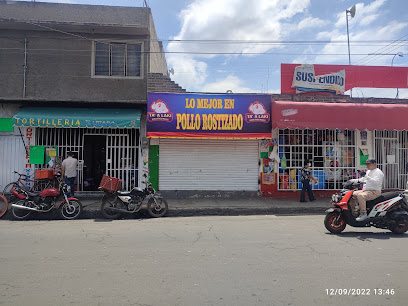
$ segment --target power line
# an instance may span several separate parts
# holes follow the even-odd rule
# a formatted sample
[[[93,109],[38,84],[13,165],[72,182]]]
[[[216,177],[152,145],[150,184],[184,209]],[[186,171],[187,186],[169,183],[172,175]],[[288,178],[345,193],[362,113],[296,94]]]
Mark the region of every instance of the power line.
[[[291,45],[334,44],[345,44],[347,41],[298,41],[260,40],[187,40],[173,39],[171,40],[160,40],[162,41],[184,43],[205,43],[228,44],[257,44],[286,45],[284,44]],[[201,55],[295,55],[318,56],[343,56],[349,54],[333,53],[328,54],[326,53],[311,53],[307,54],[301,53],[286,53],[264,52],[210,52],[188,51],[142,51],[142,53],[157,53],[178,54]],[[56,32],[79,39],[94,41],[105,44],[110,44],[110,42],[106,42],[106,40],[100,40],[64,31],[60,30],[33,22],[22,20],[0,18],[0,21],[10,21],[24,23]],[[352,54],[355,56],[365,56],[357,62],[366,62],[368,57],[376,55],[380,57],[384,54],[373,53],[369,54]],[[401,39],[408,36],[408,34],[392,42],[375,52],[378,52],[396,43],[402,43],[406,41]],[[368,41],[363,41],[355,42],[354,45],[362,44],[366,47],[368,43],[389,42],[388,41],[370,40]],[[404,44],[393,49],[394,50],[405,45],[405,42]],[[152,42],[155,40],[150,40],[148,41]],[[374,61],[372,60],[367,63]]]
[[[375,54],[389,52],[387,51],[389,47],[390,46],[395,43],[400,41],[404,41],[403,39],[406,37],[408,37],[408,33],[400,38],[396,40],[395,40],[389,44],[375,51],[374,54],[371,54],[357,61],[357,63],[361,62],[365,62],[367,57],[368,57]]]
[[[135,53],[146,54],[176,54],[199,55],[280,55],[284,56],[286,55],[290,56],[295,55],[326,56],[347,56],[349,53],[310,53],[306,54],[302,53],[276,52],[219,52],[192,51],[134,51]],[[26,52],[29,54],[50,54],[46,52],[54,51],[61,52],[65,51],[70,52],[87,52],[91,54],[92,50],[75,49],[30,49]],[[0,48],[0,50],[10,50],[9,54],[10,53],[20,53],[15,51],[24,51],[24,48]],[[360,56],[369,55],[366,53],[354,53],[352,55],[356,56]],[[98,51],[98,53],[108,53],[111,51]],[[88,56],[88,54],[83,54],[80,56]],[[53,54],[62,56],[64,54]]]

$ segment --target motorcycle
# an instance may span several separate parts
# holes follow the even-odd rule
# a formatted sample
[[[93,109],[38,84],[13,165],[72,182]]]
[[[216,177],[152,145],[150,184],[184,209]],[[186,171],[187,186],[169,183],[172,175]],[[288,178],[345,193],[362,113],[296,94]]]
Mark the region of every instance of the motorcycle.
[[[358,190],[360,183],[346,182],[341,191],[337,194],[333,194],[331,202],[335,207],[325,210],[327,214],[324,221],[326,229],[332,233],[337,234],[341,233],[345,228],[347,224],[353,227],[373,227],[390,230],[397,234],[404,234],[408,229],[408,190],[397,192],[387,192],[382,194],[377,198],[367,202],[367,211],[368,219],[361,221],[355,221],[358,215],[357,210],[353,212],[350,203],[354,191]]]
[[[68,185],[60,181],[59,188],[47,188],[39,192],[31,192],[18,187],[13,188],[11,192],[16,202],[11,204],[13,217],[19,220],[24,220],[29,218],[33,212],[42,213],[46,213],[57,210],[61,218],[68,220],[76,219],[82,211],[82,203],[76,198],[66,196],[70,188]],[[63,198],[59,203],[58,200],[59,196],[63,194]]]
[[[101,210],[103,217],[110,219],[117,219],[123,214],[133,214],[141,210],[144,200],[147,200],[147,211],[151,217],[162,217],[166,215],[168,211],[168,203],[164,198],[157,195],[155,190],[151,184],[147,183],[145,188],[134,187],[131,191],[127,192],[115,191],[114,192],[102,189],[105,193],[102,199]]]

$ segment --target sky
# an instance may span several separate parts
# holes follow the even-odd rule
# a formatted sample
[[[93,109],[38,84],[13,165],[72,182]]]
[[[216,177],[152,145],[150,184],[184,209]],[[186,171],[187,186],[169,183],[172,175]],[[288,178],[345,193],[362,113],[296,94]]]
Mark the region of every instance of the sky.
[[[188,91],[207,92],[224,92],[230,90],[235,93],[280,93],[280,63],[315,64],[348,64],[346,10],[356,4],[356,13],[354,18],[349,17],[349,30],[351,61],[352,65],[397,66],[408,66],[408,0],[146,0],[152,11],[158,38],[163,41],[169,70],[173,67],[174,73],[171,78]],[[79,4],[126,6],[143,6],[143,0],[36,0],[36,2],[53,2]],[[352,97],[374,97],[395,98],[397,89],[381,89],[355,88]],[[408,98],[408,89],[399,89],[400,98]]]

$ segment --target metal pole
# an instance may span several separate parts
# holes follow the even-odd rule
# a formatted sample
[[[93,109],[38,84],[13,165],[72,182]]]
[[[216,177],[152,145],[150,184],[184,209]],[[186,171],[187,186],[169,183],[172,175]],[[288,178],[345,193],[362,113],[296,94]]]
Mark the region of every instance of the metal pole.
[[[398,55],[402,57],[403,56],[401,52],[399,52],[397,53],[393,56],[391,66],[393,66],[393,62],[396,56]],[[399,88],[397,88],[397,94],[395,98],[396,99],[400,98],[399,97]]]
[[[25,38],[24,47],[24,68],[23,85],[23,98],[27,97],[26,96],[26,81],[27,63],[27,38]]]
[[[349,61],[349,65],[351,65],[350,47],[349,37],[349,33],[348,18],[348,10],[346,10],[346,17],[347,31],[348,47],[348,53]],[[350,97],[352,97],[352,87],[350,90]]]

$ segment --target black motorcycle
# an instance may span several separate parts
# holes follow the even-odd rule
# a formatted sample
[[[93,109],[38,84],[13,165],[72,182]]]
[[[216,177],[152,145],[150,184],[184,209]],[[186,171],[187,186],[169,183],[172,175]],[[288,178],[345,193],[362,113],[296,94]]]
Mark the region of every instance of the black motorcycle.
[[[105,194],[102,199],[101,210],[103,217],[110,219],[117,219],[123,214],[133,214],[138,212],[141,210],[143,202],[147,199],[147,211],[151,217],[162,217],[166,215],[168,211],[168,203],[164,198],[157,195],[155,190],[151,184],[147,183],[145,188],[134,187],[131,191],[127,192],[115,191],[115,192],[104,190]]]

